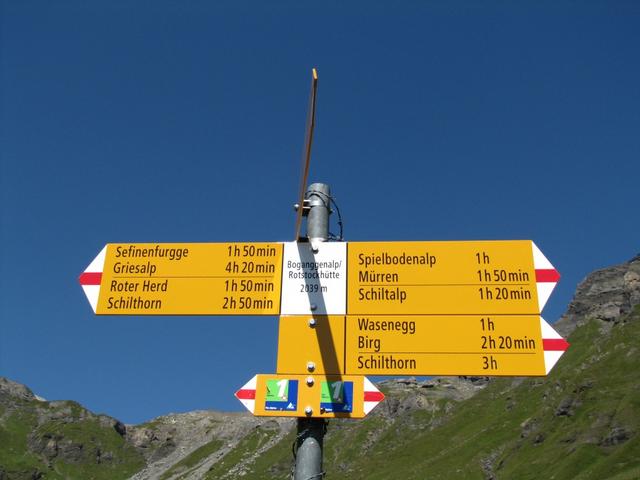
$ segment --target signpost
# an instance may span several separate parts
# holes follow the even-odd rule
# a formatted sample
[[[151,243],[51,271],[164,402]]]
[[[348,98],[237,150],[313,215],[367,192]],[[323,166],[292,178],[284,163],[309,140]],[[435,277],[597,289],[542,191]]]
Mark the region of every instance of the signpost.
[[[256,374],[235,395],[253,415],[298,417],[295,480],[322,477],[322,445],[326,418],[363,418],[385,397],[364,375],[421,375],[528,376],[547,375],[569,345],[540,315],[560,275],[532,241],[439,241],[327,243],[331,196],[328,184],[312,184],[305,193],[315,121],[317,73],[313,70],[294,243],[185,243],[107,244],[78,279],[96,315],[280,315],[277,374]],[[300,237],[302,217],[307,216],[307,237]]]

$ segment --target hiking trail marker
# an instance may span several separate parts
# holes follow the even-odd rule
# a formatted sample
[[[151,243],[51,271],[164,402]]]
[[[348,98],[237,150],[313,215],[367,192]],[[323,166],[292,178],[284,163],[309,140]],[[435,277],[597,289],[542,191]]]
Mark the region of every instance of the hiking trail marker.
[[[248,410],[256,416],[276,416],[330,418],[363,418],[380,402],[384,399],[384,395],[365,376],[279,375],[260,374],[255,376],[234,394]]]

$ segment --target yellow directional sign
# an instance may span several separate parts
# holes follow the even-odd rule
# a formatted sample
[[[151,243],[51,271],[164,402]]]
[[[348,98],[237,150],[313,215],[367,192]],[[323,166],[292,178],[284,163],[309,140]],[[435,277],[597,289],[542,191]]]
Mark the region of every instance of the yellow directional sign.
[[[283,243],[189,243],[169,244],[108,244],[80,277],[80,282],[97,314],[124,315],[274,315],[279,313],[280,307]]]
[[[545,375],[568,346],[539,315],[376,316],[349,316],[280,317],[277,371],[281,374],[299,374],[310,372],[319,374],[416,375],[506,375],[529,376]]]
[[[545,360],[541,327],[541,319],[538,315],[518,316],[348,316],[346,324],[346,349],[345,372],[352,374],[395,375],[504,375],[533,376],[546,374]]]
[[[337,376],[260,374],[255,376],[234,394],[252,414],[259,416],[276,416],[330,418],[363,418],[385,397],[365,376]]]
[[[559,277],[558,273],[531,241],[456,241],[452,242],[375,242],[327,243],[312,249],[308,243],[254,243],[108,244],[79,278],[95,312],[99,314],[194,315],[276,315],[280,313],[287,315],[323,314],[328,315],[408,315],[539,314]]]
[[[451,241],[443,242],[348,242],[348,294],[347,313],[351,315],[448,314],[540,314],[536,281],[536,271],[531,241]]]

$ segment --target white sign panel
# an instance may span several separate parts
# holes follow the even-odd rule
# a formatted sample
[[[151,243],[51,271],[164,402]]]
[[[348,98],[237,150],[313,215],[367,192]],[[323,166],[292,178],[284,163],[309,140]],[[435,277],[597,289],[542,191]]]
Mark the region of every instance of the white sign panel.
[[[327,315],[344,315],[346,311],[346,243],[318,243],[314,245],[319,249],[314,254],[310,243],[286,242],[284,246],[281,315],[292,315],[318,314]]]

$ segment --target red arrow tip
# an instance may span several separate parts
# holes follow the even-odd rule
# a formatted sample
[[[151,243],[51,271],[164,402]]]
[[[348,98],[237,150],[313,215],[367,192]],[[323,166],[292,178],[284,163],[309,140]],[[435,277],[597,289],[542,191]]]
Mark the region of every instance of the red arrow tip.
[[[101,283],[102,272],[83,272],[79,277],[79,281],[80,285],[100,285]]]
[[[379,391],[365,391],[364,394],[364,401],[367,402],[381,402],[385,397],[383,393]]]
[[[235,396],[240,400],[251,400],[255,399],[256,390],[241,389],[235,393]]]
[[[554,269],[535,269],[536,278],[536,282],[540,283],[545,282],[553,283],[557,283],[560,279],[560,275],[558,271]]]
[[[543,339],[543,351],[566,351],[570,345],[567,341],[562,338],[556,338],[552,339]]]

